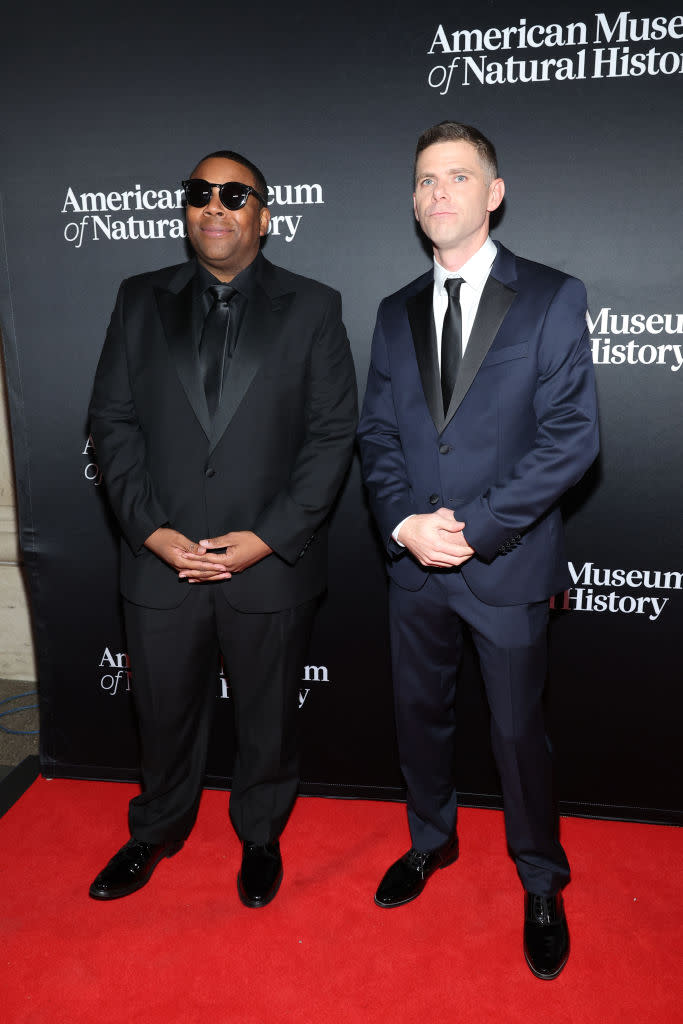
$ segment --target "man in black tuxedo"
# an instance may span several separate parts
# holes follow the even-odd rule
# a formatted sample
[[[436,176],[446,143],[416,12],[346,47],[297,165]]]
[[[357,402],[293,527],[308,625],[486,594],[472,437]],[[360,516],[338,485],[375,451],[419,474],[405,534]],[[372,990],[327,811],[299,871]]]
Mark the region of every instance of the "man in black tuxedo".
[[[159,861],[178,852],[193,826],[199,802],[221,653],[232,690],[237,746],[229,815],[244,846],[237,890],[245,906],[262,907],[276,895],[283,874],[278,840],[296,796],[298,781],[296,726],[298,686],[317,600],[326,585],[326,519],[349,464],[356,420],[355,376],[337,291],[268,263],[259,250],[269,225],[266,181],[253,162],[229,150],[204,157],[185,184],[187,233],[196,258],[187,263],[128,279],[122,283],[97,371],[90,410],[92,430],[109,497],[121,529],[121,586],[141,745],[142,791],[129,805],[130,839],[94,880],[89,895],[102,901],[125,896],[146,884]]]
[[[365,401],[359,431],[365,480],[388,555],[392,654],[399,750],[408,792],[408,816],[413,847],[386,872],[374,899],[380,907],[396,907],[418,897],[432,873],[458,858],[457,797],[452,772],[455,731],[454,702],[464,627],[469,629],[478,655],[490,708],[492,744],[502,782],[507,840],[525,891],[524,954],[533,973],[544,980],[556,977],[567,962],[569,939],[561,892],[569,877],[569,864],[558,839],[549,747],[545,735],[541,700],[545,681],[548,597],[569,585],[558,499],[580,478],[596,456],[598,443],[594,378],[586,321],[586,292],[580,280],[518,257],[489,237],[489,215],[501,205],[505,191],[492,144],[476,128],[445,121],[426,131],[418,141],[415,165],[414,213],[435,254],[431,270],[383,301],[378,313]]]

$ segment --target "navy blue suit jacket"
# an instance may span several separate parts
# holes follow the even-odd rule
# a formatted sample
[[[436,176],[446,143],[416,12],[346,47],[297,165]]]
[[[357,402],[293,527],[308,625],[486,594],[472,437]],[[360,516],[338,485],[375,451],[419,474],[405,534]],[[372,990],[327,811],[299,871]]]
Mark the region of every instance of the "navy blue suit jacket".
[[[443,412],[432,307],[433,275],[432,270],[382,301],[378,312],[366,395],[359,430],[362,462],[371,505],[387,547],[390,577],[400,586],[415,590],[423,585],[429,572],[391,539],[391,533],[406,516],[448,506],[465,525],[464,535],[477,554],[461,567],[462,573],[474,594],[490,606],[540,601],[570,585],[558,499],[582,476],[599,451],[594,376],[586,322],[586,293],[582,282],[559,271],[518,257],[497,243],[498,253],[486,283],[447,414]],[[437,570],[447,579],[452,570]]]

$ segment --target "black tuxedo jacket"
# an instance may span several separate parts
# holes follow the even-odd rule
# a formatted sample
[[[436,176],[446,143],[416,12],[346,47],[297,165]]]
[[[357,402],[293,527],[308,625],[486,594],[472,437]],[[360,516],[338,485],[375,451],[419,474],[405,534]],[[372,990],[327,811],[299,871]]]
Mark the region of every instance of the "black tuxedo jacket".
[[[200,378],[191,316],[195,261],[130,278],[121,285],[96,375],[90,410],[92,434],[111,503],[121,528],[121,590],[127,600],[150,608],[177,607],[190,589],[177,573],[143,546],[156,528],[167,524],[194,540],[240,530],[252,530],[274,550],[272,555],[218,586],[233,606],[244,611],[274,611],[306,601],[324,590],[327,564],[325,518],[340,486],[351,455],[356,418],[356,384],[348,340],[341,319],[340,295],[328,287],[269,264],[259,253],[256,288],[247,306],[219,408],[212,424]]]

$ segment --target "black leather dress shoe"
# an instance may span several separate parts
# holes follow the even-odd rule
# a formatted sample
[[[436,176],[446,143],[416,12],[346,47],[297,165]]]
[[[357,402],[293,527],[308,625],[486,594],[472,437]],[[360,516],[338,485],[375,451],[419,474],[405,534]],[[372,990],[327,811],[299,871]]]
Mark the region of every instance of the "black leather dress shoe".
[[[89,894],[92,898],[100,900],[112,900],[131,894],[144,886],[150,879],[156,866],[163,858],[172,856],[182,848],[183,841],[168,841],[156,844],[152,844],[137,840],[131,839],[119,850],[95,879],[90,887]]]
[[[449,841],[433,851],[422,852],[412,848],[389,868],[383,878],[375,895],[375,903],[382,908],[393,908],[404,904],[416,898],[423,890],[429,877],[438,869],[445,867],[454,862],[458,858],[459,848],[457,836],[453,836]]]
[[[237,878],[238,891],[241,902],[247,907],[254,908],[265,906],[276,896],[282,880],[283,870],[278,840],[274,840],[266,844],[257,844],[245,841],[243,845],[243,853],[240,871]]]
[[[524,952],[527,963],[533,974],[540,979],[551,980],[559,975],[566,963],[569,955],[569,933],[561,893],[548,897],[525,892]]]

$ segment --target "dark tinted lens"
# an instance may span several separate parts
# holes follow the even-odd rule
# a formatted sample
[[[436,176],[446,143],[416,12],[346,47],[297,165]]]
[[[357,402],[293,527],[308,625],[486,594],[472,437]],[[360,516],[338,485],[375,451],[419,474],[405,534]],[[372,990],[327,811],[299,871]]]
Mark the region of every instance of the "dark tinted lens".
[[[197,207],[201,207],[205,206],[210,202],[211,196],[211,187],[209,183],[202,179],[190,179],[184,183],[187,203],[192,206]]]
[[[228,209],[233,211],[239,209],[244,205],[249,194],[249,188],[243,184],[238,182],[227,182],[222,185],[220,189],[220,198],[223,205]]]

